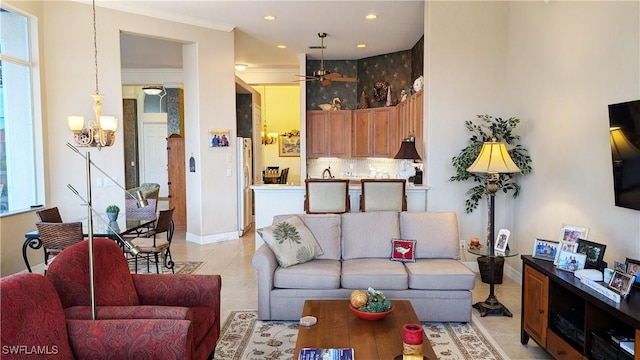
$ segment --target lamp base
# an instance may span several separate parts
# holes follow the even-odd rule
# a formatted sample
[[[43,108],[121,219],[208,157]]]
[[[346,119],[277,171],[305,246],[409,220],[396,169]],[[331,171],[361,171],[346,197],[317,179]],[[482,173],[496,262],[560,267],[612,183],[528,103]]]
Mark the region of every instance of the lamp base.
[[[491,295],[483,302],[478,302],[473,305],[473,308],[477,309],[480,313],[481,317],[485,317],[487,315],[493,314],[506,316],[513,317],[512,313],[502,304],[498,301],[496,297]]]

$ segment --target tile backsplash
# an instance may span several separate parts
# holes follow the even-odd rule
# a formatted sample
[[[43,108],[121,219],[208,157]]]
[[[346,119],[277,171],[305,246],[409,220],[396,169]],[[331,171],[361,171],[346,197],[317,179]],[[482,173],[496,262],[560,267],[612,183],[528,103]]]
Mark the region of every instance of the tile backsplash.
[[[331,174],[336,178],[344,178],[355,177],[359,178],[382,177],[396,178],[401,160],[378,158],[359,159],[353,158],[349,159],[339,158],[321,158],[317,159],[307,159],[307,175],[311,178],[321,178],[324,170],[330,167]]]

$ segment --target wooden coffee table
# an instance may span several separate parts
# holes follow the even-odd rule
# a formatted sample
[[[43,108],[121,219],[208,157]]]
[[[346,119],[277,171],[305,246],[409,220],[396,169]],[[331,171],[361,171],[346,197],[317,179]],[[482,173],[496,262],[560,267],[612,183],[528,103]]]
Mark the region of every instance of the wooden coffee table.
[[[300,349],[307,347],[326,348],[354,348],[355,359],[372,360],[378,359],[387,360],[392,360],[397,356],[402,354],[403,343],[402,338],[402,328],[404,324],[411,323],[420,324],[419,320],[409,300],[391,300],[396,310],[382,320],[374,321],[362,320],[349,310],[349,300],[305,300],[302,316],[313,316],[317,318],[317,324],[310,327],[300,326],[293,359],[297,360]],[[427,338],[423,335],[423,351],[425,359],[436,360],[437,358]]]

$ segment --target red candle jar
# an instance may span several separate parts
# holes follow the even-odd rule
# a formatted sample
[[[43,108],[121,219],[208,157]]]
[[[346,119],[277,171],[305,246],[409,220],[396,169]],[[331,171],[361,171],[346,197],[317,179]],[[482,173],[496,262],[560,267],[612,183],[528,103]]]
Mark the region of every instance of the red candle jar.
[[[419,324],[404,324],[402,333],[403,341],[403,360],[423,360],[423,351],[422,347],[423,339],[423,327]]]

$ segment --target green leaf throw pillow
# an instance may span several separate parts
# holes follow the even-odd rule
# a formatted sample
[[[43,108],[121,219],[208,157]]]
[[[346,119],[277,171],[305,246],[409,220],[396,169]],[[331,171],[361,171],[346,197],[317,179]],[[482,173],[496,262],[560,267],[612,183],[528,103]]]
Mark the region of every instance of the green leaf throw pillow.
[[[281,267],[286,267],[307,262],[324,253],[313,234],[298,216],[294,216],[287,219],[267,227],[257,229],[257,233],[274,253],[278,262]]]

